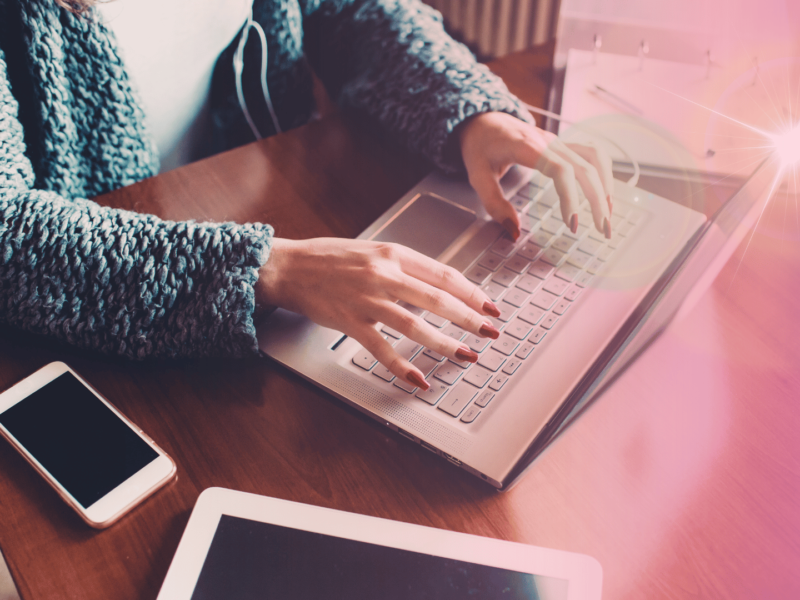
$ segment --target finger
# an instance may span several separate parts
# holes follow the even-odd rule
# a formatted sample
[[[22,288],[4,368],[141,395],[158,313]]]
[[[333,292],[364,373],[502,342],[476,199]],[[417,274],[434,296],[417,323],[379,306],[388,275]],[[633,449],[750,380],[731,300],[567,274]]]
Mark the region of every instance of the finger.
[[[608,153],[603,150],[592,145],[578,144],[567,144],[568,147],[577,153],[594,167],[598,171],[605,193],[610,216],[613,211],[613,203],[612,199],[614,187],[613,165],[613,161]]]
[[[401,247],[398,259],[402,270],[405,274],[446,292],[460,300],[474,311],[496,317],[500,317],[500,311],[484,292],[459,272],[451,267],[414,251]]]
[[[516,146],[513,155],[516,162],[523,166],[538,170],[547,177],[552,179],[560,202],[562,218],[573,232],[577,232],[578,218],[578,208],[580,201],[573,165],[552,149],[559,141],[554,136],[552,140],[542,152],[527,142],[522,142]]]
[[[610,238],[610,225],[608,207],[605,196],[606,196],[598,171],[589,163],[559,140],[552,144],[552,149],[572,165],[577,180],[590,204],[595,226],[600,231]]]
[[[505,198],[498,177],[487,163],[480,167],[473,168],[469,175],[470,183],[479,196],[490,216],[496,221],[500,222],[515,242],[520,236],[520,221],[515,209]]]
[[[401,299],[413,305],[431,312],[445,318],[465,330],[480,336],[495,339],[499,336],[499,332],[489,320],[447,292],[413,277],[404,275],[402,279],[397,283],[397,288],[389,291]]]
[[[479,356],[465,344],[441,332],[419,317],[414,315],[395,303],[387,302],[381,309],[379,316],[382,322],[402,333],[410,339],[438,353],[457,361],[477,362]]]
[[[398,353],[374,327],[365,326],[351,336],[357,341],[383,365],[397,377],[417,387],[427,390],[430,386],[425,380],[423,373],[408,360],[398,354]]]

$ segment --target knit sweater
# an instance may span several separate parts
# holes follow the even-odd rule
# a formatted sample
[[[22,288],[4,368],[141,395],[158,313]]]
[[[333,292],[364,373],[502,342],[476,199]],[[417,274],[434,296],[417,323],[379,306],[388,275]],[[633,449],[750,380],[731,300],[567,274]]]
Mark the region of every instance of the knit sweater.
[[[132,358],[165,357],[243,356],[257,351],[254,322],[254,284],[269,255],[273,230],[266,224],[171,222],[152,216],[100,206],[86,199],[138,181],[157,172],[157,154],[145,128],[143,115],[112,36],[96,18],[79,18],[58,7],[54,0],[0,0],[0,321],[36,334],[50,335],[74,345]],[[457,156],[446,149],[454,128],[472,114],[497,110],[528,118],[502,82],[476,63],[467,50],[444,34],[439,14],[414,0],[255,0],[254,13],[269,37],[269,84],[279,120],[285,129],[307,123],[313,110],[309,65],[317,72],[337,102],[362,111],[385,131],[447,172],[464,168]],[[232,78],[221,59],[213,80],[212,103],[218,150],[250,140],[232,91]],[[262,132],[272,130],[268,116],[255,117]]]

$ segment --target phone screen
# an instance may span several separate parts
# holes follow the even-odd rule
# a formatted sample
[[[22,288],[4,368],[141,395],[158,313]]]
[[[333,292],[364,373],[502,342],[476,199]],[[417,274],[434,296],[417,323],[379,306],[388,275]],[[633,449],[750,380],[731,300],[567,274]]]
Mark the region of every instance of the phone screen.
[[[125,422],[70,373],[66,372],[0,414],[0,422],[35,459],[86,509],[158,457],[158,453]]]

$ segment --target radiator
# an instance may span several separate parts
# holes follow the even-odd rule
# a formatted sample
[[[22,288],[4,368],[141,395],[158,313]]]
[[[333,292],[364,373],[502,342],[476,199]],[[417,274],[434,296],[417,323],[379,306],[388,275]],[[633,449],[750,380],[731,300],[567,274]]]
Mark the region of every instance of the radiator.
[[[527,48],[535,44],[541,44],[551,39],[555,34],[559,4],[559,0],[423,0],[429,5],[442,13],[448,31],[473,49],[481,60],[486,60]]]

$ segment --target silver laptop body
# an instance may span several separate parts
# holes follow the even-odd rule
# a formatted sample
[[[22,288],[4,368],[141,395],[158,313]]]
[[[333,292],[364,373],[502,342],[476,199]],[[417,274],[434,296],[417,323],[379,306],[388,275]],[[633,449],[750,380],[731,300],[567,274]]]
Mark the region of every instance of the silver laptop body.
[[[614,194],[614,236],[609,243],[595,231],[584,200],[577,241],[561,222],[557,198],[549,180],[532,171],[515,167],[502,181],[506,196],[522,213],[525,231],[516,245],[511,243],[497,223],[491,221],[470,185],[435,173],[422,180],[358,237],[402,243],[453,266],[487,289],[503,310],[502,320],[493,321],[503,332],[498,341],[485,340],[478,365],[455,364],[421,348],[412,359],[424,371],[432,370],[427,380],[443,393],[438,399],[378,375],[383,371],[356,341],[285,310],[277,310],[259,329],[259,347],[265,354],[399,433],[503,490],[515,480],[538,441],[553,429],[554,421],[581,388],[647,295],[700,231],[707,218],[700,213],[616,180]],[[404,339],[394,342],[408,352],[414,352],[413,343]],[[479,349],[482,342],[467,335],[463,339]],[[443,328],[450,326],[430,318]]]

